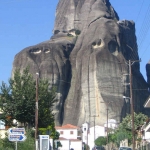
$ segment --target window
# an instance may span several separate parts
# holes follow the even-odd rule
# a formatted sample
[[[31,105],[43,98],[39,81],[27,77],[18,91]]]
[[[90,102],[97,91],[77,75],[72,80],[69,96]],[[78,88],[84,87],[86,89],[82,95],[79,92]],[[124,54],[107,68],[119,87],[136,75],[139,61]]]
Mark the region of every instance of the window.
[[[84,131],[86,131],[86,128],[84,128]]]
[[[73,134],[73,131],[70,131],[70,134]]]
[[[60,134],[63,134],[63,131],[60,131]]]

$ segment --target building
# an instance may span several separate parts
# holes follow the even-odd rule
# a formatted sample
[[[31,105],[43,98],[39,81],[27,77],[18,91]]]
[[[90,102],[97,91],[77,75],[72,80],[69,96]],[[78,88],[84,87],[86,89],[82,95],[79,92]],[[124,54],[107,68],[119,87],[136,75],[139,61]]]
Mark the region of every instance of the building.
[[[106,127],[97,125],[90,127],[88,123],[84,123],[83,125],[82,123],[82,139],[83,143],[87,144],[88,146],[89,144],[90,150],[93,150],[91,149],[95,146],[94,143],[95,139],[96,139],[101,136],[106,136],[105,132],[105,128]]]
[[[146,122],[145,123],[142,127],[143,133],[143,140],[150,142],[150,120],[149,120]],[[150,95],[144,105],[145,108],[150,108]]]
[[[4,123],[1,119],[0,122],[0,138],[5,138],[5,132],[6,134],[5,125],[5,121]],[[2,114],[2,110],[0,110],[0,116]]]
[[[82,142],[80,134],[81,133],[81,129],[79,127],[69,124],[65,124],[67,125],[60,126],[56,126],[55,129],[58,130],[56,131],[60,133],[59,140],[62,146],[63,147],[59,147],[59,150],[71,150],[69,149],[78,150],[82,150]]]
[[[144,105],[145,108],[150,108],[150,95]]]
[[[99,137],[106,137],[107,135],[107,123],[102,126],[98,125],[97,125],[90,127],[89,123],[85,122],[87,123],[82,124],[82,140],[85,144],[89,145],[90,149],[91,150],[93,150],[91,149],[95,146],[94,141]],[[117,127],[117,123],[116,120],[112,119],[109,119],[108,122],[108,128],[111,129],[115,129]]]
[[[108,119],[108,128],[112,129],[116,129],[118,126],[117,121],[113,119]],[[107,123],[105,123],[104,126],[105,127],[107,128]]]

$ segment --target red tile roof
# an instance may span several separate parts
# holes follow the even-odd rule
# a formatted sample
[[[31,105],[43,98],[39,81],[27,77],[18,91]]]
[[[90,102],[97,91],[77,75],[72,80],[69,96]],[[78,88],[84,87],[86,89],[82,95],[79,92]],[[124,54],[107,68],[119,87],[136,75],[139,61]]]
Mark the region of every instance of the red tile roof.
[[[67,125],[59,126],[55,126],[55,129],[78,129],[79,127],[69,124],[65,124]]]

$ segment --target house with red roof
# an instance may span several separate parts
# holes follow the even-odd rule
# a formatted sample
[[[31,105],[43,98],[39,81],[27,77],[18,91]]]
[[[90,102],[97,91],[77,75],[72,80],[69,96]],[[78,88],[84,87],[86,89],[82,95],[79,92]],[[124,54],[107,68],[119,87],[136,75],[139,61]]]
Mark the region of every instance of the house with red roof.
[[[65,124],[67,125],[60,126],[56,126],[55,129],[58,130],[56,131],[60,133],[59,140],[62,146],[63,147],[59,147],[59,150],[82,150],[82,142],[80,134],[81,132],[79,127],[69,124]]]

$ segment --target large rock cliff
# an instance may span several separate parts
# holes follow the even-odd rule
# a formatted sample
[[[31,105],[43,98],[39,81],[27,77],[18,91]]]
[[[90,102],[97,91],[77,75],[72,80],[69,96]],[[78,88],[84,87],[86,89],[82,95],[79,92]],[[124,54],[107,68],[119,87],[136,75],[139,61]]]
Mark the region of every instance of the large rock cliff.
[[[149,89],[149,93],[150,91],[150,60],[146,65],[146,69],[147,77],[147,81]]]
[[[51,85],[57,85],[58,98],[59,100],[54,109],[56,116],[56,125],[70,123],[76,125],[80,125],[85,122],[92,122],[95,116],[96,124],[102,124],[106,122],[107,109],[108,109],[109,119],[114,119],[119,122],[130,110],[130,103],[126,103],[122,97],[124,96],[130,97],[129,74],[129,61],[139,60],[135,32],[135,25],[133,21],[128,21],[126,20],[120,21],[118,16],[108,0],[60,0],[57,6],[54,33],[50,40],[25,48],[15,56],[13,67],[13,71],[17,68],[23,69],[27,66],[30,66],[30,70],[33,75],[37,72],[39,72],[41,78],[46,78],[50,81]],[[143,107],[143,104],[148,96],[148,92],[140,89],[147,89],[148,86],[139,70],[139,61],[132,64],[133,94],[134,106],[135,112],[141,112],[146,113]]]

